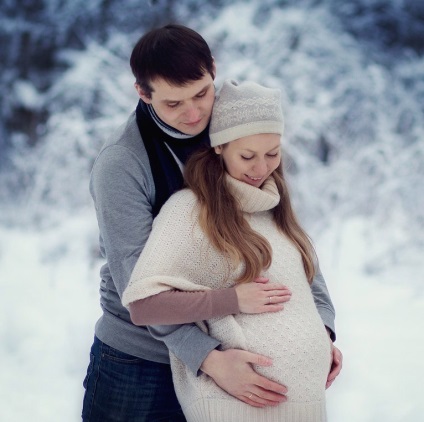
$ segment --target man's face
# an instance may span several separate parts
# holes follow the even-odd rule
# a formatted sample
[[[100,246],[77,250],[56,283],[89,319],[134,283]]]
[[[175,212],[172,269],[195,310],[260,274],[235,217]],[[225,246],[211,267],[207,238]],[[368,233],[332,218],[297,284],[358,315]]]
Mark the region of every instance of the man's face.
[[[159,118],[167,124],[183,133],[190,135],[196,135],[203,131],[209,123],[215,96],[215,91],[212,76],[207,72],[202,79],[190,82],[183,86],[177,86],[171,85],[161,78],[157,79],[151,83],[153,90],[150,99],[145,95],[138,85],[135,85],[140,97],[145,103],[152,105]]]

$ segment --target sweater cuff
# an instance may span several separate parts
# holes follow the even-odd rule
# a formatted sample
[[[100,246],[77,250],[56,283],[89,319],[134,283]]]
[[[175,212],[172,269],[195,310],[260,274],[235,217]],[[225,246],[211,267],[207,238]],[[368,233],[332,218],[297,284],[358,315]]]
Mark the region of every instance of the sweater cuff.
[[[230,288],[209,291],[209,294],[211,294],[211,313],[213,316],[230,315],[234,315],[240,313],[237,294],[234,286]]]
[[[318,306],[317,309],[326,328],[330,330],[330,337],[333,342],[336,340],[336,336],[334,320],[334,314],[331,309],[329,309],[326,307],[322,306]]]

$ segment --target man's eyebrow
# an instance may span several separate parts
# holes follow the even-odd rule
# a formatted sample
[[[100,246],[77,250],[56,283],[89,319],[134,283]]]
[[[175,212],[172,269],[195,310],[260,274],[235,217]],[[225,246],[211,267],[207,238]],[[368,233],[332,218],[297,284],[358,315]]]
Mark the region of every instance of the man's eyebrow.
[[[211,83],[207,83],[204,87],[197,91],[197,93],[192,97],[196,97],[197,96],[205,91],[206,91],[210,89],[212,85]]]
[[[202,88],[196,93],[192,96],[194,97],[198,95],[204,91],[205,91],[211,88],[212,84],[213,83],[207,83],[207,85],[206,85]],[[169,99],[165,98],[161,100],[161,102],[166,103],[173,103],[180,102],[183,100],[175,99]]]
[[[208,83],[201,89],[200,89],[196,95],[197,95],[202,92],[209,89],[212,85],[212,83],[208,82],[210,83]]]

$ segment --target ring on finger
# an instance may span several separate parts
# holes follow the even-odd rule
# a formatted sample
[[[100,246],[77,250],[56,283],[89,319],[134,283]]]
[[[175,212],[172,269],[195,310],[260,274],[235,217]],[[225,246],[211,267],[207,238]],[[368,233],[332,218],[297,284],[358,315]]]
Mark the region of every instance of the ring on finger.
[[[268,297],[268,304],[271,304],[272,302],[272,296]]]

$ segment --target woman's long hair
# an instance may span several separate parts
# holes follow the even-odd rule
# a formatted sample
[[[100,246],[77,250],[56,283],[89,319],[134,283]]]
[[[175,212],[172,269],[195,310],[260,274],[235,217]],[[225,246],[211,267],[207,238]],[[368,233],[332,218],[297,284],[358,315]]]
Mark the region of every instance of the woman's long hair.
[[[208,147],[207,149],[202,149],[192,155],[186,164],[184,174],[186,186],[192,190],[198,198],[200,206],[199,224],[215,248],[228,255],[233,265],[244,263],[244,271],[236,281],[241,282],[253,281],[265,269],[269,268],[272,260],[272,249],[268,241],[261,235],[252,229],[244,217],[237,200],[231,193],[227,184],[225,176],[225,166],[221,155],[216,154],[213,148]],[[301,254],[307,278],[310,284],[315,274],[314,261],[316,257],[312,243],[298,222],[292,208],[288,189],[283,176],[282,164],[272,173],[281,198],[279,203],[273,210],[273,218],[277,226],[294,244]]]

